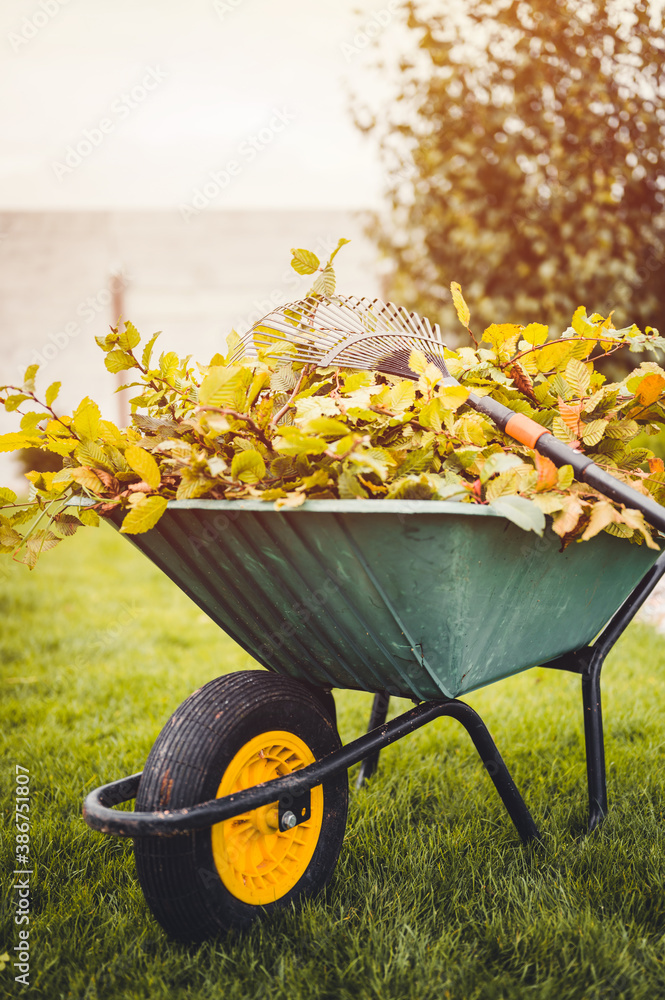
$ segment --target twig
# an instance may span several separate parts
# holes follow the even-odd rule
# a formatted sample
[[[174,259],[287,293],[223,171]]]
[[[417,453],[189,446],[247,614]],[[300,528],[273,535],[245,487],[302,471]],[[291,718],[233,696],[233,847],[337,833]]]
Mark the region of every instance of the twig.
[[[251,428],[257,438],[267,447],[272,451],[274,450],[271,442],[267,437],[262,429],[253,418],[247,415],[233,409],[208,405],[201,405],[198,409],[209,412],[214,412],[237,419],[245,421]]]
[[[301,372],[298,380],[287,403],[274,415],[270,421],[272,425],[276,425],[279,421],[293,404],[293,401],[299,390],[305,376],[309,371],[309,366],[305,366]]]
[[[577,343],[584,341],[592,341],[598,345],[603,338],[591,337],[569,337],[567,338],[560,338],[541,345],[535,346],[518,353],[507,361],[499,364],[499,366],[502,370],[527,354],[542,350],[547,347],[555,346],[559,344],[572,342]],[[613,347],[603,352],[602,356],[605,357],[610,355],[621,348],[628,345],[631,342],[627,340],[621,340]]]

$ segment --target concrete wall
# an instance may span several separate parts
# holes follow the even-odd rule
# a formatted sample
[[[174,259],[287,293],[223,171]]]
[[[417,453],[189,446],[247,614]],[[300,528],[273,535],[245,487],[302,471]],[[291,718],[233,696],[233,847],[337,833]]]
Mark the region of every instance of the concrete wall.
[[[348,293],[380,295],[380,281],[375,249],[364,237],[361,217],[340,211],[204,211],[186,224],[178,212],[21,212],[0,214],[0,384],[19,381],[29,363],[42,363],[38,389],[58,379],[63,385],[58,403],[68,413],[86,394],[98,401],[107,417],[118,422],[121,409],[113,391],[117,382],[104,368],[103,356],[94,343],[94,335],[104,335],[114,317],[110,289],[113,271],[124,273],[124,315],[146,336],[162,329],[161,347],[206,363],[234,326],[240,333],[276,304],[300,297],[311,285],[311,278],[298,276],[289,266],[291,247],[306,247],[324,257],[342,236],[353,241],[336,258],[339,290]],[[17,479],[11,458],[0,454],[0,483],[16,487]],[[0,433],[17,428],[16,420],[1,411]]]

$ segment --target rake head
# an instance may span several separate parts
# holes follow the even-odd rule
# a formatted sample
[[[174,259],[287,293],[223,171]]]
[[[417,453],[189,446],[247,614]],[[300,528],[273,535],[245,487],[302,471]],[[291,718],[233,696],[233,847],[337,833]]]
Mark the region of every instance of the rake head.
[[[272,356],[285,361],[300,362],[323,368],[332,367],[373,370],[415,380],[419,377],[408,365],[412,350],[418,350],[442,372],[444,384],[457,384],[448,371],[444,361],[444,346],[438,325],[432,327],[427,319],[394,304],[350,296],[337,296],[333,299],[323,296],[316,295],[276,308],[244,335],[232,360],[254,352],[257,347],[270,348]]]

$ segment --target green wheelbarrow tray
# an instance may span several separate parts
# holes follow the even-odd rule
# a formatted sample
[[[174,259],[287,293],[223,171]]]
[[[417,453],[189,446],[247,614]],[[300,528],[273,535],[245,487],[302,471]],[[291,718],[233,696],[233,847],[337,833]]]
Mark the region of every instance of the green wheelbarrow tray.
[[[350,688],[422,700],[453,698],[586,645],[598,634],[656,560],[658,552],[603,533],[560,552],[560,539],[548,530],[543,538],[521,529],[485,506],[449,502],[353,499],[309,501],[297,509],[276,511],[261,501],[188,500],[171,502],[157,526],[145,534],[126,536],[256,660],[270,670],[320,686]]]

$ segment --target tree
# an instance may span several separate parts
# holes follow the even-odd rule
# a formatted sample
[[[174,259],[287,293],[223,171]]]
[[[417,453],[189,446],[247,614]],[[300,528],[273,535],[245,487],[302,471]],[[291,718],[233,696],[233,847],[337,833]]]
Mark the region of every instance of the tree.
[[[412,58],[400,61],[398,99],[365,122],[357,111],[357,123],[379,140],[389,180],[390,212],[374,228],[381,247],[396,264],[389,293],[433,318],[451,319],[449,282],[460,281],[478,323],[544,320],[565,329],[576,306],[586,304],[589,313],[616,310],[615,325],[628,320],[665,329],[665,79],[662,5],[618,0],[470,0],[443,5],[411,0],[401,10],[419,45]]]

